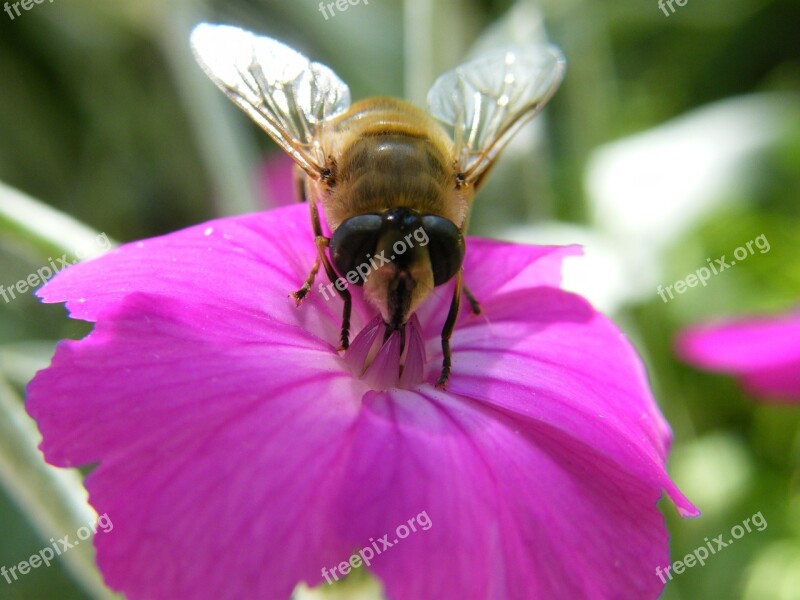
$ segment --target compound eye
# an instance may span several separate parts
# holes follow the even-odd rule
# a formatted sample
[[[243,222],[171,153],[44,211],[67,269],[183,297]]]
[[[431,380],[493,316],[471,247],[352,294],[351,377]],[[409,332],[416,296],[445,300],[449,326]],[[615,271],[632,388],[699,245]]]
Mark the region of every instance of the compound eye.
[[[339,275],[345,277],[348,273],[356,271],[356,267],[369,262],[368,253],[370,256],[374,253],[382,231],[383,223],[381,216],[376,214],[365,214],[352,217],[342,222],[334,233],[329,244],[331,259]],[[356,285],[363,285],[363,280],[359,279]]]
[[[438,286],[450,280],[458,271],[461,267],[464,259],[465,247],[463,236],[455,225],[447,219],[434,215],[426,215],[422,217],[423,227],[429,238],[428,249],[434,280],[434,285]]]

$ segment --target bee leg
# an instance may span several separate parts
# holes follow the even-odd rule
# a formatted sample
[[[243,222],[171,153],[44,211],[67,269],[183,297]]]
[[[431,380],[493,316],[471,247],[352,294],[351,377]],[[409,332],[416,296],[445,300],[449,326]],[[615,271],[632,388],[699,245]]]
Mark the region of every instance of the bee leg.
[[[321,224],[317,207],[316,202],[309,202],[310,212],[312,227],[315,237],[315,243],[318,255],[306,280],[300,289],[289,295],[295,299],[297,306],[301,303],[311,289],[320,265],[321,260],[326,260],[324,249],[327,245],[329,240],[322,233]],[[306,200],[306,194],[305,181],[301,176],[301,172],[299,166],[295,171],[295,182],[298,184],[296,188],[302,202]],[[324,244],[322,251],[320,248],[321,243]]]
[[[295,193],[296,197],[299,202],[307,202],[306,176],[299,166],[295,165],[293,173],[294,173],[294,177]]]
[[[336,289],[344,304],[341,329],[339,350],[346,350],[349,346],[349,338],[350,320],[352,304],[352,298],[348,288],[342,289],[334,285],[334,289]],[[337,275],[329,261],[325,252],[328,245],[329,239],[322,236],[317,236],[317,244],[319,255],[318,262],[321,261],[325,269],[331,283],[335,283],[337,279]]]
[[[297,306],[299,306],[310,290],[320,266],[320,258],[318,257],[315,261],[308,277],[301,288],[296,291],[291,293],[290,296],[294,298]]]
[[[323,265],[331,283],[335,283],[337,276],[327,257],[326,250],[330,240],[323,235],[317,205],[312,199],[309,203],[313,231],[315,235],[315,242],[318,256],[304,285],[298,290],[291,294],[299,305],[310,290],[320,266]],[[341,290],[333,285],[344,303],[339,350],[346,350],[349,345],[349,334],[352,299],[348,289]]]
[[[444,388],[451,372],[452,356],[450,345],[450,339],[452,335],[459,310],[461,294],[463,287],[463,272],[460,270],[456,276],[456,282],[452,299],[448,315],[443,328],[441,336],[443,355],[443,364],[440,376],[436,383],[436,387],[442,389]]]
[[[463,292],[469,303],[472,311],[476,316],[482,313],[481,307],[478,301],[465,284],[463,287]]]

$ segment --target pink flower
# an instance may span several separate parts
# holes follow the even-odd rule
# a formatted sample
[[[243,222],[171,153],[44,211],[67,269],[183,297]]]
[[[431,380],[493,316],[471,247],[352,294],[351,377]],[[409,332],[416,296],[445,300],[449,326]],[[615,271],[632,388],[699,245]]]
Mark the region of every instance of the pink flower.
[[[765,400],[781,402],[800,402],[800,310],[783,315],[754,317],[689,328],[681,333],[676,344],[678,354],[686,361],[700,368],[736,375],[748,392]]]
[[[305,206],[297,205],[266,213],[219,220],[154,239],[128,244],[101,258],[66,270],[38,292],[45,302],[66,302],[73,318],[95,322],[95,330],[82,341],[61,341],[50,368],[40,372],[29,386],[28,409],[41,426],[45,458],[56,466],[98,465],[85,481],[94,507],[114,520],[113,531],[96,537],[99,564],[109,585],[133,599],[288,598],[297,582],[325,583],[324,573],[389,534],[370,566],[392,599],[657,598],[663,586],[654,569],[668,563],[668,534],[656,504],[664,489],[684,516],[698,514],[664,471],[670,433],[651,396],[641,362],[622,333],[583,299],[559,289],[560,263],[574,248],[518,246],[475,239],[469,240],[464,276],[486,313],[478,317],[462,310],[452,341],[454,368],[446,392],[433,387],[441,367],[440,332],[451,296],[444,288],[418,311],[417,331],[428,359],[418,381],[380,391],[351,373],[352,361],[337,354],[341,304],[313,292],[299,309],[286,295],[301,284],[315,255]],[[394,543],[400,526],[423,512],[431,524]],[[361,331],[374,315],[355,293],[353,332]],[[372,364],[397,374],[397,365],[384,357],[391,339]]]
[[[273,208],[297,202],[294,175],[295,163],[286,153],[277,153],[264,159],[257,169],[258,185],[261,192],[261,198],[265,208]]]

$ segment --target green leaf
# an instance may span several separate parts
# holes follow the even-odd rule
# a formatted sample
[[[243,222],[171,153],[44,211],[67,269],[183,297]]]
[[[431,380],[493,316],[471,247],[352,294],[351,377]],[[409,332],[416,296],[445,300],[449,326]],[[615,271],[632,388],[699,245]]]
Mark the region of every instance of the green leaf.
[[[18,190],[0,182],[0,232],[13,239],[24,241],[42,250],[44,254],[66,254],[74,258],[77,252],[84,258],[99,254],[113,244],[106,236],[103,247],[94,243],[101,234],[73,218],[29,196]]]

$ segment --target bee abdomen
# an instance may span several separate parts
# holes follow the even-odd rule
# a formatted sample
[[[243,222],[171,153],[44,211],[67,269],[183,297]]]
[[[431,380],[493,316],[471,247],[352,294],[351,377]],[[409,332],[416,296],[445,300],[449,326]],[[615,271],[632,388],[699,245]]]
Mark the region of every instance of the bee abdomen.
[[[345,187],[349,202],[354,211],[367,212],[399,206],[407,206],[431,212],[441,208],[449,180],[443,157],[426,137],[406,133],[378,132],[357,139],[343,154],[338,165],[338,176],[340,184]]]

